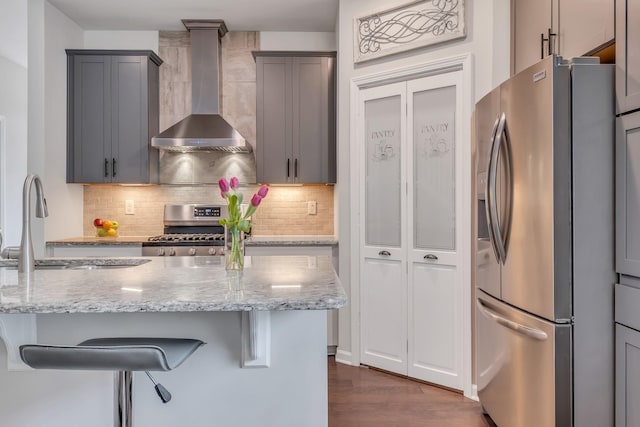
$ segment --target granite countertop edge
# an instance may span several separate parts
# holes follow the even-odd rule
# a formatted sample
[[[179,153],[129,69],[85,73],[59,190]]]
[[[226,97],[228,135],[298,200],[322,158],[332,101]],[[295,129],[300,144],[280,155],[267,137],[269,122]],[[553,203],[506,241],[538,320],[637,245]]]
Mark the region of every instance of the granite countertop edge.
[[[245,241],[245,246],[338,246],[338,239],[334,236],[326,236],[322,235],[312,236],[254,236],[248,237]],[[49,241],[45,242],[47,247],[82,246],[104,246],[108,245],[127,246],[139,246],[148,241],[148,236],[127,236],[123,237],[79,237]]]
[[[36,261],[41,268],[27,275],[16,271],[16,260],[0,260],[0,313],[27,313],[31,314],[178,312],[324,310],[339,308],[347,304],[347,296],[333,268],[330,257],[319,257],[313,268],[309,267],[307,257],[285,256],[253,256],[245,258],[246,268],[236,279],[225,270],[223,257],[193,257],[71,258],[52,258]]]

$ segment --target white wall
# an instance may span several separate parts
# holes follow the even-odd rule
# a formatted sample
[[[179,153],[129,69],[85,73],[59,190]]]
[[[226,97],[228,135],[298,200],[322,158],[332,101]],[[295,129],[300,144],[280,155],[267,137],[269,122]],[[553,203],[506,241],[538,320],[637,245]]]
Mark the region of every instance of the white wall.
[[[38,257],[44,256],[44,241],[75,235],[82,235],[82,185],[66,184],[66,57],[65,48],[83,48],[83,33],[81,28],[45,0],[29,0],[28,18],[29,22],[29,126],[28,173],[35,173],[41,177],[49,209],[49,217],[43,220],[37,219],[32,221],[34,251]]]
[[[287,50],[310,51],[335,51],[337,47],[336,40],[336,36],[334,32],[284,32],[264,31],[260,33],[260,50]]]
[[[26,175],[27,153],[27,80],[27,69],[18,64],[0,56],[0,108],[0,115],[3,119],[5,125],[4,134],[6,138],[6,145],[4,153],[0,153],[1,169],[6,167],[3,178],[7,181],[0,183],[4,192],[4,197],[2,201],[0,217],[3,223],[2,230],[5,238],[4,246],[18,245],[21,237],[21,205],[22,183]]]
[[[27,3],[23,0],[2,0],[0,8],[0,56],[10,60],[18,64],[26,69],[27,65]]]
[[[28,92],[27,45],[27,3],[22,0],[3,0],[0,18],[0,85],[0,115],[3,119],[5,124],[4,135],[6,139],[6,151],[0,155],[4,154],[4,158],[0,158],[4,172],[5,181],[0,183],[4,191],[3,197],[0,215],[5,225],[0,225],[5,238],[4,245],[18,245],[20,241],[21,225],[21,195],[22,183],[26,174],[28,129],[27,122],[28,112],[27,96]]]
[[[84,48],[89,49],[112,49],[135,50],[151,50],[158,54],[159,36],[158,31],[84,31]]]
[[[352,256],[357,243],[351,240],[350,208],[352,201],[352,192],[349,185],[349,174],[350,166],[355,160],[350,158],[350,130],[356,121],[350,117],[350,82],[352,78],[425,63],[436,60],[470,52],[473,56],[474,87],[472,92],[476,101],[492,88],[509,76],[509,20],[503,17],[509,17],[509,0],[489,0],[477,3],[473,0],[466,0],[466,38],[369,61],[362,64],[353,65],[353,20],[372,13],[405,4],[407,0],[340,0],[337,29],[338,39],[338,157],[337,219],[340,248],[339,270],[342,283],[350,296],[350,288],[351,265],[360,261]],[[358,342],[352,342],[352,334],[358,334],[352,328],[352,303],[340,310],[338,359],[349,363],[354,354],[359,351]]]
[[[44,164],[44,176],[48,194],[49,217],[45,220],[45,240],[51,240],[82,235],[83,203],[83,189],[80,184],[66,184],[67,113],[66,107],[67,79],[67,57],[64,49],[82,47],[83,35],[81,28],[49,3],[45,3],[45,90],[44,94],[46,158]]]

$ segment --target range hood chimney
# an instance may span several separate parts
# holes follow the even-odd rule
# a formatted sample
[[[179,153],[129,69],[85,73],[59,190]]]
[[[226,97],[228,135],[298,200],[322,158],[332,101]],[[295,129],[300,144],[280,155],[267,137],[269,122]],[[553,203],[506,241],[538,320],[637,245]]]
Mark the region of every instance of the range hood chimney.
[[[181,21],[190,32],[192,55],[192,114],[167,129],[152,139],[151,146],[159,149],[182,152],[201,151],[251,152],[252,148],[240,134],[220,116],[219,112],[221,71],[220,64],[221,50],[220,39],[228,32],[224,20],[198,20],[186,19]]]

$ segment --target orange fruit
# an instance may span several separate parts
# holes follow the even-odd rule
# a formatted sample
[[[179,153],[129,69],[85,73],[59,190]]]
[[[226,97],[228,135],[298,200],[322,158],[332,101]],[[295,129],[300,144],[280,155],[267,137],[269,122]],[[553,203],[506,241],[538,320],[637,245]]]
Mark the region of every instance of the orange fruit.
[[[112,228],[112,222],[109,220],[103,220],[103,222],[102,227],[106,230],[108,230]]]

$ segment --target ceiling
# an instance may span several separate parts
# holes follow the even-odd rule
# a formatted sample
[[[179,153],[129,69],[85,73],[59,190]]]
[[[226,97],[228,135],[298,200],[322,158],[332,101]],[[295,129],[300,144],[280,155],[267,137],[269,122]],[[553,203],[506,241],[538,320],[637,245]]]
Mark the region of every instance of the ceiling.
[[[47,0],[54,6],[85,30],[154,30],[177,31],[185,30],[180,19],[223,19],[230,31],[289,31],[334,32],[338,7],[338,0],[107,0]]]

